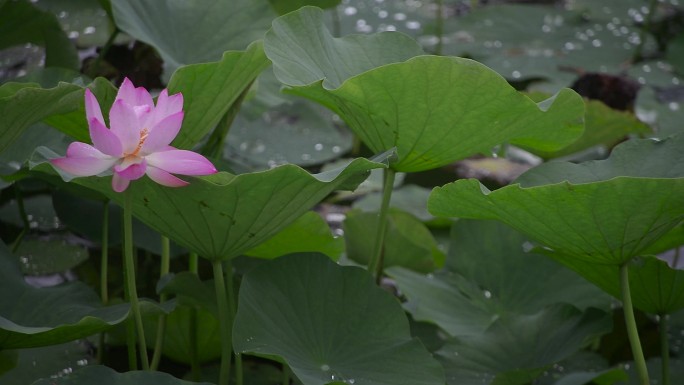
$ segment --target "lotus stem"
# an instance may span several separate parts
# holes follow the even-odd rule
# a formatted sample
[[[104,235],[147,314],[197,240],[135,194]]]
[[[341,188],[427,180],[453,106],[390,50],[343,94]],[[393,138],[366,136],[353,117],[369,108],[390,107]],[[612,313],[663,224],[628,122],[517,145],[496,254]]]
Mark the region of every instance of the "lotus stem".
[[[221,340],[221,348],[222,352],[219,379],[218,385],[228,385],[230,377],[232,352],[232,320],[230,316],[231,311],[226,292],[226,286],[224,277],[222,261],[213,261],[213,268],[214,280],[218,309],[219,317]]]
[[[109,202],[107,199],[103,206],[102,229],[101,256],[100,283],[101,303],[106,306],[108,303],[108,258],[109,210]],[[101,332],[99,337],[97,353],[97,361],[99,364],[103,364],[105,343],[105,332]]]
[[[282,366],[282,372],[281,385],[289,385],[290,383],[290,369],[287,363],[283,363]]]
[[[23,227],[19,234],[14,241],[11,249],[13,253],[17,251],[22,242],[24,237],[30,230],[30,224],[25,209],[23,197],[21,190],[16,182],[14,186],[15,197],[17,204],[18,211],[22,222]]]
[[[232,259],[229,259],[226,264],[226,269],[225,273],[226,281],[226,292],[229,306],[230,316],[230,324],[231,330],[234,318],[235,320],[236,309],[235,294],[233,276]],[[236,385],[243,385],[243,375],[241,354],[234,352],[235,360],[235,367]]]
[[[221,158],[226,138],[233,123],[240,109],[241,105],[248,93],[253,83],[253,80],[244,89],[222,117],[220,121],[203,147],[201,152],[208,157]]]
[[[191,373],[191,377],[192,381],[197,382],[200,380],[201,374],[201,369],[199,361],[197,342],[198,337],[197,332],[198,318],[197,309],[193,307],[190,309],[189,332],[190,357]],[[190,253],[189,258],[189,271],[197,275],[198,273],[198,253]]]
[[[437,7],[436,8],[436,29],[435,34],[437,38],[437,44],[435,48],[435,55],[442,55],[443,45],[444,23],[444,13],[443,0],[437,0],[436,3]]]
[[[163,313],[159,316],[157,330],[156,341],[152,360],[150,366],[152,370],[157,370],[162,355],[167,315]],[[160,278],[168,274],[170,270],[170,242],[169,237],[161,236],[161,255],[160,274]],[[162,293],[160,296],[160,303],[164,303],[166,300],[166,294]]]
[[[662,385],[670,385],[670,360],[669,341],[668,337],[669,321],[669,315],[665,314],[661,314],[659,317],[659,330],[660,340],[662,369],[661,380]]]
[[[384,259],[384,243],[386,232],[388,218],[389,205],[393,189],[395,175],[395,171],[390,168],[386,168],[383,173],[384,179],[382,201],[378,221],[377,230],[372,258],[369,264],[369,271],[375,274],[376,282],[379,284],[382,278]]]
[[[149,370],[150,367],[148,359],[144,330],[137,292],[135,270],[135,261],[133,253],[132,211],[132,196],[130,192],[125,192],[124,197],[123,224],[124,226],[124,270],[125,268],[129,300],[136,327],[141,362],[143,370]]]
[[[629,284],[629,261],[621,265],[620,270],[620,281],[624,315],[628,337],[631,347],[637,373],[640,381],[640,385],[649,385],[649,377],[645,359],[639,338],[634,312]]]

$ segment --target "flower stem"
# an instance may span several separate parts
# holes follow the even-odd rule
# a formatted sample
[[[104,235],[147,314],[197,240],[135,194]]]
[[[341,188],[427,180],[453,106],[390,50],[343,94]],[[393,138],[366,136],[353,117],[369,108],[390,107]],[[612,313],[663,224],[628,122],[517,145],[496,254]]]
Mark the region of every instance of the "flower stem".
[[[159,317],[158,322],[156,340],[153,357],[150,366],[151,370],[157,370],[161,357],[163,347],[166,323],[166,314],[162,313]],[[169,237],[161,236],[161,244],[162,248],[161,253],[160,277],[163,277],[170,272],[170,242]],[[160,303],[164,303],[166,300],[166,294],[160,294]]]
[[[201,153],[209,157],[215,158],[219,158],[223,155],[224,144],[230,129],[240,109],[242,103],[249,92],[253,82],[250,82],[240,94],[223,116],[203,147]]]
[[[665,314],[661,314],[659,317],[659,332],[660,336],[661,358],[662,366],[661,383],[664,385],[670,385],[670,360],[669,341],[668,337],[669,321],[669,315]]]
[[[23,195],[21,189],[16,182],[13,187],[14,187],[15,197],[20,218],[22,222],[23,227],[19,234],[14,241],[11,249],[13,253],[17,251],[22,242],[24,237],[30,230],[30,225],[28,217],[25,209]]]
[[[369,271],[375,274],[376,282],[380,283],[382,277],[384,253],[384,243],[387,225],[387,219],[395,176],[395,170],[388,168],[384,170],[384,180],[382,201],[378,219],[377,230],[372,258],[369,264]]]
[[[624,315],[628,337],[631,347],[634,359],[636,369],[640,381],[640,385],[649,385],[649,377],[645,359],[640,342],[632,302],[631,294],[629,284],[629,261],[621,265],[620,270],[620,281]]]
[[[226,291],[228,300],[230,316],[230,323],[231,330],[234,318],[235,320],[236,309],[235,294],[233,276],[232,260],[230,258],[226,263],[226,269],[225,273],[226,283]],[[235,367],[236,385],[242,385],[243,383],[242,361],[240,353],[235,352]]]
[[[141,361],[143,370],[149,370],[149,363],[148,359],[141,312],[137,292],[135,270],[135,262],[133,252],[132,212],[132,195],[127,191],[124,195],[123,226],[124,224],[124,265],[126,273],[126,281],[131,309],[135,322]]]
[[[189,333],[190,356],[191,374],[191,380],[195,382],[199,382],[201,375],[201,369],[199,361],[197,342],[198,337],[197,332],[198,318],[197,309],[193,307],[190,310]],[[197,253],[190,253],[189,258],[189,271],[197,275],[198,273],[198,257]]]
[[[230,308],[226,293],[226,286],[224,277],[222,261],[213,261],[213,270],[215,287],[219,316],[221,340],[221,351],[222,349],[220,372],[218,385],[228,385],[230,376],[232,348],[232,320],[230,317]]]
[[[435,48],[435,55],[442,55],[443,45],[444,23],[444,13],[443,0],[436,0],[436,29],[435,34],[437,38],[437,44]]]
[[[281,381],[281,385],[289,385],[290,383],[290,370],[289,366],[285,363],[283,363],[282,366],[282,371],[281,376],[282,374]]]
[[[107,199],[103,206],[102,229],[101,256],[100,282],[101,300],[103,305],[108,305],[108,243],[109,225],[109,202]],[[97,353],[97,362],[102,365],[104,358],[105,332],[101,332],[99,337]]]
[[[647,36],[651,29],[652,22],[654,13],[655,13],[658,0],[650,0],[648,11],[646,18],[643,24],[639,35],[640,39],[638,44],[633,55],[632,61],[635,62],[641,61],[643,58],[643,49]]]

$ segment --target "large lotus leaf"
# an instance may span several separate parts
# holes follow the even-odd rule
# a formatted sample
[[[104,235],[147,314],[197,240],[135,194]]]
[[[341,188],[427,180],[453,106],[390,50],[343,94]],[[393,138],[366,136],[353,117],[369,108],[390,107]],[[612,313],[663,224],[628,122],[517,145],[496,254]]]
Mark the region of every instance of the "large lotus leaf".
[[[371,275],[358,267],[340,267],[321,254],[295,254],[270,261],[248,272],[243,278],[234,329],[234,346],[236,351],[281,356],[305,385],[320,385],[334,382],[359,385],[380,384],[394,385],[443,384],[444,379],[441,367],[417,340],[411,340],[408,321],[398,302],[388,293],[374,284]]]
[[[570,145],[556,152],[547,153],[536,151],[533,152],[545,158],[554,158],[572,154],[589,148],[593,146],[602,145],[609,147],[613,146],[630,134],[646,135],[652,133],[652,129],[647,125],[639,120],[631,111],[620,111],[612,109],[600,101],[586,99],[585,130],[581,138]]]
[[[32,385],[90,385],[94,384],[103,385],[201,385],[197,383],[180,380],[167,373],[147,371],[134,371],[122,373],[118,373],[112,369],[105,366],[96,365],[83,368],[63,377],[45,379],[34,382]],[[205,385],[211,385],[208,383],[201,383]]]
[[[450,247],[445,269],[437,273],[422,275],[400,269],[387,269],[388,274],[394,278],[398,287],[408,300],[405,306],[415,319],[434,323],[453,336],[467,336],[482,333],[497,319],[514,314],[532,314],[547,306],[561,303],[573,305],[582,310],[592,307],[609,308],[609,299],[601,291],[561,265],[543,256],[524,252],[523,247],[527,237],[507,226],[493,221],[460,220],[452,227]]]
[[[4,244],[0,244],[0,292],[7,293],[0,300],[0,349],[7,349],[35,347],[66,342],[98,333],[124,321],[127,317],[129,306],[125,304],[107,307],[101,307],[99,297],[83,283],[76,282],[49,288],[35,288],[25,283],[16,262]]]
[[[385,64],[401,62],[424,53],[414,40],[402,33],[382,33],[370,35],[352,35],[341,38],[334,38],[325,26],[323,10],[312,7],[304,7],[299,10],[277,18],[263,40],[266,54],[273,63],[276,76],[284,84],[292,86],[305,86],[322,80],[323,87],[327,89],[339,88],[346,79]]]
[[[276,77],[291,88],[289,92],[309,98],[330,108],[344,119],[367,146],[377,153],[396,146],[399,159],[391,165],[397,171],[420,171],[435,168],[477,153],[487,153],[496,145],[507,142],[544,151],[555,151],[570,144],[580,136],[583,130],[584,102],[574,91],[565,89],[552,98],[537,104],[511,87],[504,78],[483,65],[468,59],[452,57],[420,56],[399,63],[407,54],[400,55],[395,42],[387,41],[389,36],[404,36],[390,33],[332,39],[322,24],[319,11],[304,8],[277,19],[265,40],[265,52],[274,64]],[[383,61],[374,59],[384,54],[391,58]],[[372,55],[365,51],[370,47],[376,48]],[[349,64],[352,56],[359,64]]]
[[[53,114],[65,113],[76,109],[78,105],[78,100],[83,98],[83,89],[76,85],[61,83],[56,87],[49,89],[44,89],[33,83],[20,84],[16,83],[6,83],[0,87],[0,116],[4,117],[0,121],[0,153],[11,145],[19,138],[23,131],[30,126]]]
[[[19,171],[30,157],[37,146],[45,146],[50,148],[66,150],[67,145],[71,140],[62,133],[49,127],[42,123],[36,123],[31,125],[20,133],[17,139],[8,147],[4,151],[0,152],[0,175],[10,175]]]
[[[26,43],[31,43],[45,47],[45,66],[50,67],[60,67],[76,70],[79,66],[79,60],[76,48],[62,29],[54,13],[44,11],[36,7],[32,2],[22,0],[0,3],[0,50],[9,47]]]
[[[286,227],[273,237],[254,248],[245,252],[245,255],[269,259],[277,258],[283,255],[290,254],[297,252],[319,252],[324,254],[334,260],[338,260],[344,249],[344,240],[333,235],[327,222],[316,212],[310,211],[305,214]]]
[[[184,0],[171,0],[160,3],[155,0],[112,0],[112,7],[117,26],[135,38],[151,45],[156,48],[164,60],[167,71],[184,65],[218,60],[225,51],[245,49],[249,44],[263,36],[275,14],[266,1],[238,0],[199,0],[189,3]]]
[[[376,158],[377,162],[361,158],[353,161],[344,168],[313,175],[295,165],[285,165],[261,172],[237,175],[222,172],[212,175],[193,179],[189,186],[178,189],[172,189],[158,185],[147,178],[134,182],[126,193],[132,195],[134,215],[144,223],[191,251],[211,260],[231,259],[256,246],[279,232],[336,189],[353,189],[366,177],[369,170],[386,166],[381,163],[391,154],[387,153]],[[99,192],[119,203],[123,202],[124,196],[111,189],[111,177],[74,178],[74,182]],[[33,169],[50,173],[54,172],[51,166],[44,163]]]
[[[653,314],[668,314],[684,308],[684,271],[671,268],[667,263],[653,256],[643,256],[631,261],[628,266],[629,272],[630,289],[632,298],[633,306],[645,312]],[[578,259],[565,258],[561,255],[546,251],[551,256],[616,298],[621,298],[620,275],[619,267],[615,265],[609,265],[597,264]]]
[[[185,114],[182,129],[172,144],[177,147],[188,148],[193,146],[215,127],[228,110],[238,99],[241,94],[269,64],[268,60],[264,55],[262,42],[254,42],[244,51],[235,51],[225,52],[220,61],[185,66],[176,71],[169,82],[168,89],[171,94],[182,92],[184,99],[184,108]]]
[[[555,305],[530,315],[511,315],[498,320],[483,334],[467,336],[452,339],[436,354],[445,367],[448,385],[504,384],[509,385],[521,385],[530,383],[548,367],[570,356],[578,351],[594,338],[611,331],[612,321],[610,314],[593,308],[583,313],[570,305]]]
[[[392,240],[384,245],[383,254],[384,252],[383,263],[385,267],[400,266],[421,272],[430,272],[444,265],[445,255],[439,248],[435,238],[426,226],[411,214],[393,208],[389,213],[387,219],[386,238]],[[343,226],[348,257],[358,263],[368,265],[370,257],[373,253],[379,218],[378,212],[362,212],[354,210],[347,213]]]
[[[197,358],[202,363],[219,359],[221,355],[220,324],[216,316],[203,309],[192,309],[186,306],[179,306],[166,316],[165,335],[162,350],[164,356],[176,362],[187,364],[191,364],[192,357],[191,338],[190,333],[195,333]],[[158,329],[158,317],[149,317],[144,320],[145,335],[149,346],[154,346]],[[192,321],[195,326],[191,329]]]
[[[642,253],[648,246],[684,220],[684,154],[681,150],[684,140],[683,135],[665,141],[635,140],[616,147],[611,157],[606,160],[574,164],[558,162],[547,163],[524,174],[519,178],[520,184],[511,185],[491,192],[475,180],[460,180],[434,190],[428,203],[430,212],[436,215],[466,218],[495,219],[505,222],[568,258],[578,258],[586,261],[607,264],[621,264]]]

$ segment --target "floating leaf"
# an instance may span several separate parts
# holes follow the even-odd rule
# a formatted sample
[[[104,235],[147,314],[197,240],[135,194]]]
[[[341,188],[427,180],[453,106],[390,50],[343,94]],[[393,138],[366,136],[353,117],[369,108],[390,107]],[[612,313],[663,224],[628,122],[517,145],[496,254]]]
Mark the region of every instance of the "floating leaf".
[[[360,158],[351,162],[347,167],[315,175],[310,174],[297,166],[285,165],[261,172],[237,175],[224,172],[201,178],[194,178],[188,187],[177,189],[169,189],[144,178],[133,184],[127,194],[132,194],[134,215],[144,223],[186,248],[210,260],[225,260],[235,257],[252,248],[276,234],[333,191],[339,189],[353,189],[367,176],[368,170],[385,167],[381,162],[386,160],[390,153],[379,156],[374,162]],[[102,193],[114,201],[121,203],[124,195],[112,191],[110,177],[75,178],[73,182]],[[52,167],[44,163],[34,169],[54,174]]]
[[[681,149],[684,144],[684,134],[664,141],[634,140],[616,147],[609,159],[584,163],[580,165],[558,162],[547,163],[524,174],[517,180],[521,183],[490,191],[475,180],[460,180],[434,190],[428,204],[430,212],[437,215],[467,218],[498,219],[523,232],[568,258],[576,258],[591,262],[607,264],[621,264],[642,253],[648,246],[684,220],[684,156]]]
[[[416,53],[405,51],[405,35],[394,33],[367,35],[354,35],[341,39],[332,39],[323,25],[320,12],[310,8],[303,8],[276,20],[265,40],[265,52],[273,62],[277,78],[291,88],[288,92],[314,100],[331,109],[343,118],[364,143],[377,153],[396,146],[399,159],[390,166],[397,171],[414,172],[439,167],[474,154],[490,152],[494,146],[506,142],[545,151],[554,151],[570,144],[581,135],[585,103],[573,90],[565,89],[546,101],[537,104],[511,87],[504,78],[483,65],[471,60],[453,57],[421,56],[405,60]]]
[[[127,318],[129,305],[125,304],[107,307],[101,307],[99,298],[91,289],[81,282],[75,282],[49,288],[35,288],[25,283],[18,267],[6,246],[0,243],[0,292],[13,294],[3,296],[0,300],[0,348],[9,349],[35,347],[56,344],[81,338],[104,331],[122,322]]]
[[[433,236],[424,224],[410,214],[394,209],[389,212],[386,238],[392,240],[384,245],[384,266],[400,266],[421,272],[430,272],[444,264],[445,255],[439,248]],[[347,250],[347,256],[356,262],[367,265],[373,252],[379,217],[376,212],[369,212],[349,211],[343,225]]]
[[[227,140],[225,153],[229,159],[240,158],[262,170],[279,164],[292,163],[305,167],[321,164],[337,158],[352,148],[352,135],[350,131],[334,124],[330,112],[310,102],[299,100],[294,103],[281,104],[254,118],[247,117],[243,114],[238,116],[232,126]]]
[[[88,249],[81,245],[70,244],[64,239],[59,237],[45,238],[31,238],[23,240],[16,252],[19,256],[22,268],[24,274],[35,275],[44,275],[64,272],[77,266],[88,259]]]
[[[29,43],[44,46],[46,51],[45,62],[46,67],[61,67],[75,70],[79,68],[79,59],[75,46],[69,39],[62,29],[56,17],[53,13],[41,10],[29,1],[22,0],[0,3],[0,49],[22,44]]]
[[[360,385],[379,384],[406,385],[425,384],[444,384],[444,379],[441,368],[420,343],[410,338],[409,325],[399,304],[391,295],[375,285],[367,272],[356,267],[340,267],[324,256],[313,254],[298,254],[275,259],[248,272],[243,278],[234,329],[234,346],[237,351],[281,356],[305,385],[320,385],[335,381]]]
[[[12,350],[6,350],[2,353],[9,352],[17,354],[17,360],[15,368],[4,374],[0,374],[0,380],[3,384],[12,385],[19,385],[30,384],[42,378],[59,377],[73,370],[78,370],[89,363],[92,359],[89,350],[91,346],[87,341],[81,340],[63,344],[59,344],[36,348]],[[0,358],[0,362],[4,361]]]
[[[326,255],[336,261],[344,250],[344,240],[333,236],[327,223],[319,214],[310,211],[306,213],[271,238],[245,253],[245,255],[269,259],[297,252],[319,252]]]
[[[59,378],[53,378],[36,381],[31,385],[90,385],[94,384],[103,385],[199,385],[199,383],[191,382],[180,380],[167,373],[148,371],[135,371],[119,373],[105,366],[96,365],[84,368],[66,376]],[[205,385],[211,385],[208,383],[201,383]]]
[[[183,0],[168,1],[162,6],[155,0],[112,0],[113,15],[117,26],[130,35],[155,47],[162,57],[169,74],[179,66],[195,63],[200,63],[218,60],[225,51],[245,49],[252,42],[263,37],[275,15],[266,1],[236,0],[198,0],[190,4]]]

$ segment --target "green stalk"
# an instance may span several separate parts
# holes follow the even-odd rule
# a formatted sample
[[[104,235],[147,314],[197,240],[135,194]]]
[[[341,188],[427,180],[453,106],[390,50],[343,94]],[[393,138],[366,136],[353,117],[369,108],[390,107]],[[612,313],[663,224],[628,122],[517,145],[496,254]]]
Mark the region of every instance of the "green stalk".
[[[129,369],[130,371],[134,371],[138,369],[136,343],[135,322],[133,318],[129,318],[126,322],[126,340],[128,357]],[[124,291],[124,300],[130,302],[130,298],[128,286],[124,285],[123,287]],[[128,274],[125,268],[123,272],[124,276],[124,281],[128,283]]]
[[[369,264],[369,271],[375,274],[376,282],[380,283],[382,277],[384,253],[384,243],[386,232],[388,217],[389,205],[391,198],[395,176],[395,172],[392,168],[383,169],[384,180],[382,201],[378,221],[377,230],[372,258]]]
[[[626,328],[634,359],[636,369],[641,385],[649,385],[649,377],[645,359],[640,342],[632,302],[631,294],[629,284],[629,262],[625,262],[620,268],[620,275],[621,291]]]
[[[435,55],[441,55],[442,53],[443,43],[444,25],[443,4],[443,0],[437,0],[436,15],[436,29],[435,34],[437,38],[437,44],[435,48]]]
[[[286,363],[282,363],[282,370],[281,385],[289,385],[290,383],[290,371],[289,367]]]
[[[236,308],[236,297],[234,287],[233,276],[232,259],[229,259],[226,263],[226,269],[225,273],[226,281],[226,291],[228,299],[230,315],[230,324],[231,330],[234,318],[235,320]],[[235,351],[235,365],[236,385],[243,385],[243,377],[242,362],[241,355]]]
[[[162,313],[159,317],[158,322],[156,340],[152,361],[150,365],[151,369],[156,371],[158,367],[161,358],[163,347],[166,323],[166,314]],[[161,236],[161,242],[162,250],[161,255],[160,278],[169,273],[170,269],[170,242],[169,237]],[[166,300],[166,294],[160,294],[160,303],[164,303]]]
[[[87,71],[89,76],[93,78],[97,76],[103,59],[106,55],[113,44],[116,38],[121,31],[118,27],[115,27],[108,39],[96,58],[91,66]]]
[[[197,342],[198,338],[197,332],[198,318],[197,309],[193,307],[190,311],[189,332],[190,355],[191,375],[192,381],[199,382],[201,375],[201,369],[199,361]],[[197,275],[198,273],[198,257],[197,253],[190,253],[189,258],[189,271]]]
[[[665,314],[660,314],[659,327],[660,341],[662,366],[661,383],[664,385],[670,385],[670,360],[669,341],[668,337],[669,321],[669,315]]]
[[[22,242],[24,237],[30,230],[30,225],[25,209],[23,197],[21,190],[16,182],[14,186],[15,198],[17,202],[17,206],[22,223],[23,227],[20,233],[14,241],[11,249],[13,253],[17,251],[19,247]]]
[[[232,348],[232,320],[230,317],[229,303],[227,297],[222,262],[220,261],[213,261],[213,269],[215,288],[218,307],[221,339],[221,351],[222,349],[220,372],[218,385],[228,385],[230,377]]]
[[[109,201],[105,201],[103,207],[102,230],[101,257],[100,282],[101,300],[103,305],[108,305],[108,237],[109,229],[108,231],[109,219]],[[105,332],[100,333],[97,352],[97,361],[100,365],[103,363],[105,340]]]
[[[132,211],[132,196],[128,191],[124,196],[123,224],[124,226],[124,266],[126,273],[126,281],[131,309],[135,322],[142,367],[143,370],[149,370],[150,366],[148,360],[144,330],[137,292],[135,270],[135,261],[133,253]]]

